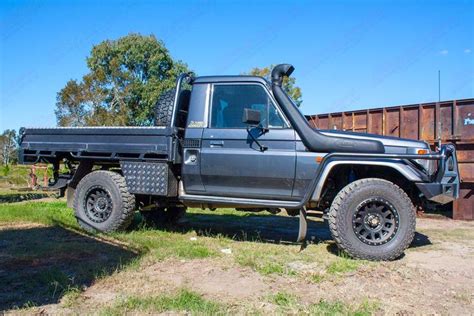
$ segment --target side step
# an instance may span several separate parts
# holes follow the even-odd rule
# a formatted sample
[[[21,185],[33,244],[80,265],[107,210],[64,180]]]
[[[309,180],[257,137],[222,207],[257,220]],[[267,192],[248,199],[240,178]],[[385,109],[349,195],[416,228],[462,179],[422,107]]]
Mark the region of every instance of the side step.
[[[252,199],[229,197],[210,196],[200,195],[180,194],[179,199],[182,201],[198,203],[207,204],[214,204],[234,206],[241,206],[264,207],[291,208],[297,208],[300,203],[299,201],[270,200],[260,199]]]

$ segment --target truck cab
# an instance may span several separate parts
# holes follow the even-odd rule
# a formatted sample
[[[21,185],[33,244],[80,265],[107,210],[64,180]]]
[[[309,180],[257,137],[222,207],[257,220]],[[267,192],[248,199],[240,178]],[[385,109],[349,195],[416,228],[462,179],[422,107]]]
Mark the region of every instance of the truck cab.
[[[255,199],[271,199],[288,201],[301,199],[304,184],[300,182],[295,186],[295,178],[298,156],[296,133],[269,91],[266,80],[256,77],[229,76],[225,77],[198,77],[193,84],[193,92],[190,102],[189,113],[184,138],[182,171],[184,191],[188,194]],[[252,126],[243,121],[244,110],[256,112],[261,120]],[[307,172],[314,174],[315,168]],[[198,149],[196,144],[200,144]]]
[[[372,260],[391,260],[400,256],[413,239],[415,231],[415,207],[426,207],[431,203],[446,204],[459,196],[459,179],[455,149],[448,144],[433,152],[426,142],[339,131],[324,131],[313,128],[282,88],[283,79],[294,71],[293,65],[283,64],[275,67],[270,80],[253,76],[209,76],[193,78],[189,73],[179,76],[176,88],[163,94],[157,102],[155,127],[87,127],[77,128],[23,129],[20,147],[20,160],[25,163],[45,162],[53,164],[56,172],[52,185],[65,192],[81,226],[87,230],[110,231],[126,228],[137,209],[147,216],[167,216],[171,218],[182,215],[187,207],[202,207],[206,208],[233,207],[242,210],[275,212],[282,209],[293,215],[300,214],[298,241],[304,241],[306,233],[306,211],[313,209],[325,212],[332,235],[339,247],[354,257]],[[65,163],[70,171],[62,176],[58,172],[60,163]]]

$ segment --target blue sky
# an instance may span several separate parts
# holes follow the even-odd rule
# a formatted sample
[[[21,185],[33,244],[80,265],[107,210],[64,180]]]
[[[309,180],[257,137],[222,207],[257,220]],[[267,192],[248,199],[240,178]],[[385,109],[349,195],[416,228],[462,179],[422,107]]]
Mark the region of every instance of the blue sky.
[[[93,45],[105,39],[115,39],[129,33],[153,34],[164,42],[174,58],[184,60],[198,75],[225,74],[239,74],[255,66],[261,67],[282,62],[292,63],[296,68],[294,75],[303,92],[303,113],[309,114],[434,101],[438,99],[438,70],[441,70],[441,100],[474,97],[474,1],[168,1],[3,1],[0,5],[0,88],[0,130],[25,126],[56,126],[54,113],[56,94],[69,79],[80,79],[87,71],[85,60]]]

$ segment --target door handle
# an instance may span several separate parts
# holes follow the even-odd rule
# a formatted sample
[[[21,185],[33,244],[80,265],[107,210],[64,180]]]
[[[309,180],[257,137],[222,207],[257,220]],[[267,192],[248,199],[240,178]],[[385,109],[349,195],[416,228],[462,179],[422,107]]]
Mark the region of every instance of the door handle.
[[[211,140],[210,143],[210,147],[223,147],[224,145],[224,141],[222,140]]]

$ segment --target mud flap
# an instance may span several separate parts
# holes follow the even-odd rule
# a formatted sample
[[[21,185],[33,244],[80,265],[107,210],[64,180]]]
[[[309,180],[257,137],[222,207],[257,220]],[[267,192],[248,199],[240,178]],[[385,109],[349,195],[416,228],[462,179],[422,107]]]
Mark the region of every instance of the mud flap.
[[[300,209],[299,216],[299,231],[298,235],[297,242],[306,242],[307,226],[307,216],[305,207],[303,207]]]

